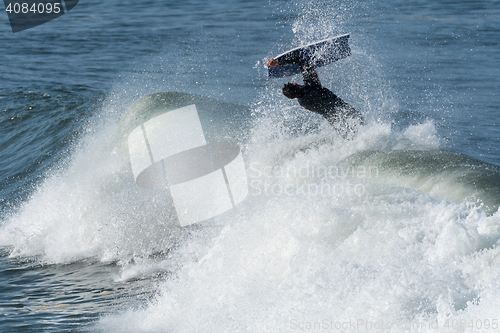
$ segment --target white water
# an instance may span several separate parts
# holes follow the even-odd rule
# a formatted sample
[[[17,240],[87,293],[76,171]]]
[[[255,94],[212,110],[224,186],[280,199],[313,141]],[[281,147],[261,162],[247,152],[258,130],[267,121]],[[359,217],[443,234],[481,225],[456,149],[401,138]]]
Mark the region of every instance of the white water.
[[[320,330],[356,321],[356,329],[371,329],[370,323],[438,325],[444,332],[452,320],[494,320],[500,309],[497,295],[500,290],[500,252],[497,246],[500,238],[500,214],[487,215],[474,201],[454,202],[410,188],[404,188],[379,177],[379,170],[354,165],[338,166],[344,158],[363,151],[423,150],[432,151],[440,146],[433,123],[412,126],[401,132],[393,131],[390,126],[371,122],[351,140],[341,140],[327,125],[309,134],[297,136],[284,134],[279,125],[274,127],[274,140],[269,137],[270,123],[263,117],[256,125],[245,151],[250,190],[250,196],[237,208],[208,222],[182,229],[175,224],[164,193],[150,193],[137,189],[125,171],[128,160],[103,148],[101,143],[110,141],[112,126],[91,137],[86,144],[78,148],[70,165],[49,177],[33,196],[2,228],[1,244],[13,247],[12,256],[38,256],[43,263],[62,264],[85,258],[93,258],[103,262],[116,261],[122,268],[120,275],[109,277],[119,282],[152,276],[159,272],[171,272],[157,288],[157,297],[141,308],[103,317],[94,329],[109,332],[139,332],[143,331],[206,332],[242,331],[246,332],[293,331],[321,324]],[[170,250],[169,255],[152,256]]]
[[[181,245],[171,257],[179,265],[178,270],[161,284],[157,298],[144,308],[106,317],[99,322],[99,329],[108,332],[170,331],[175,332],[280,332],[313,329],[326,330],[341,324],[356,322],[356,329],[370,330],[371,325],[433,325],[444,331],[460,320],[490,320],[491,325],[500,308],[496,295],[499,291],[500,253],[495,245],[500,237],[500,215],[487,216],[480,208],[466,202],[459,204],[409,188],[404,188],[379,180],[359,169],[346,178],[339,171],[324,178],[320,166],[331,166],[356,151],[368,149],[435,149],[438,145],[434,127],[430,123],[408,128],[404,133],[395,133],[386,125],[370,125],[352,141],[340,141],[330,134],[321,133],[293,139],[289,138],[251,146],[247,159],[249,165],[250,197],[239,207],[227,215],[218,218],[206,228],[221,228],[220,233],[212,238],[201,236]],[[320,194],[315,184],[331,191]]]

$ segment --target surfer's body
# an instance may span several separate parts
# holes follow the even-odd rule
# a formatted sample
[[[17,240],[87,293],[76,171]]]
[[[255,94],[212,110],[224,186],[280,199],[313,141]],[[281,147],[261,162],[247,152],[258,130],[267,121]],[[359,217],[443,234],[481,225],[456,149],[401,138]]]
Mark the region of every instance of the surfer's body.
[[[287,97],[291,99],[297,98],[300,105],[306,109],[321,115],[343,134],[350,130],[354,130],[355,123],[363,124],[363,117],[359,112],[328,89],[322,86],[315,70],[300,56],[286,57],[279,62],[274,59],[270,59],[267,64],[270,69],[279,65],[294,64],[299,65],[303,76],[304,85],[300,85],[296,83],[288,83],[283,86],[283,94]]]

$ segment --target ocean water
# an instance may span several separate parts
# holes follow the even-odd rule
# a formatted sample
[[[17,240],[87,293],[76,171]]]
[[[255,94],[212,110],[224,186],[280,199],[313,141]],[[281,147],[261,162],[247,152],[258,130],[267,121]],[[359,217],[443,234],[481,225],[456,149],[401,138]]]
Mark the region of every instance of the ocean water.
[[[362,332],[369,331],[498,332],[500,324],[500,106],[500,1],[240,1],[81,1],[71,12],[49,23],[13,35],[6,14],[0,15],[0,230],[0,332]],[[237,143],[244,153],[250,195],[237,208],[204,222],[180,228],[167,191],[146,191],[135,186],[125,141],[134,120],[148,115],[148,109],[128,108],[142,97],[159,92],[165,100],[195,102],[212,138]],[[280,87],[289,80],[301,82],[300,76],[273,80],[266,78],[265,60],[290,48],[350,32],[351,57],[317,70],[322,83],[364,114],[367,122],[351,139],[340,138],[319,116],[311,114],[281,95]]]

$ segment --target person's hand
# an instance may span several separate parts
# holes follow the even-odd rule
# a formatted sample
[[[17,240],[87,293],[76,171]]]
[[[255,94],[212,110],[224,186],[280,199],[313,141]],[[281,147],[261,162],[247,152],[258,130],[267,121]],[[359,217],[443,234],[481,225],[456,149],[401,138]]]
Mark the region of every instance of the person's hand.
[[[280,65],[278,61],[272,58],[267,62],[267,64],[268,68],[272,68],[276,67]]]

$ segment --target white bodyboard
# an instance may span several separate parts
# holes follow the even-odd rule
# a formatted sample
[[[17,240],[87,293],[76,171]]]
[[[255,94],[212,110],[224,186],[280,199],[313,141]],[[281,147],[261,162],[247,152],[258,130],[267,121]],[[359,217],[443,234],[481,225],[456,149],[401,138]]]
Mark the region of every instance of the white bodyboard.
[[[351,55],[351,50],[348,43],[349,34],[346,34],[313,43],[290,50],[279,55],[273,58],[279,62],[282,59],[295,53],[301,53],[303,58],[309,63],[311,67],[316,68],[326,65],[347,57]],[[270,78],[279,78],[297,74],[301,72],[298,65],[282,65],[268,69],[268,74]]]

